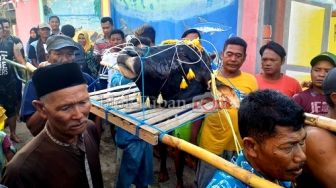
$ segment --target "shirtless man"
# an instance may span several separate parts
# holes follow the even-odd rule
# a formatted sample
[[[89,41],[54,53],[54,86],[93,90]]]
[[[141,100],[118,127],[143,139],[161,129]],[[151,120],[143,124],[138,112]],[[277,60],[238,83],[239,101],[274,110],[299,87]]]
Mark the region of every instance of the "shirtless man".
[[[306,153],[307,157],[305,173],[298,179],[298,187],[303,187],[307,188],[312,187],[335,187],[336,183],[336,162],[335,158],[336,150],[336,136],[333,132],[317,127],[307,126]],[[325,95],[329,110],[328,111],[327,117],[334,119],[336,119],[336,68],[333,68],[326,76],[322,86]]]

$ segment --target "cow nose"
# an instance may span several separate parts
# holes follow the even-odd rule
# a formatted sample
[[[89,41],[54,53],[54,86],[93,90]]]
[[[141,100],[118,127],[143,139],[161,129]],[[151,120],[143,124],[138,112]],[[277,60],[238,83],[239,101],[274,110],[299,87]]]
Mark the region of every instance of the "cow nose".
[[[135,48],[136,47],[131,46],[127,46],[125,47],[124,47],[120,53],[125,55],[132,56],[130,57],[138,56],[138,54]]]
[[[127,46],[123,48],[122,51],[123,52],[131,51],[134,50],[134,46]]]
[[[127,60],[127,59],[131,57],[125,53],[120,52],[118,56],[117,57],[117,63],[120,64],[124,64]]]

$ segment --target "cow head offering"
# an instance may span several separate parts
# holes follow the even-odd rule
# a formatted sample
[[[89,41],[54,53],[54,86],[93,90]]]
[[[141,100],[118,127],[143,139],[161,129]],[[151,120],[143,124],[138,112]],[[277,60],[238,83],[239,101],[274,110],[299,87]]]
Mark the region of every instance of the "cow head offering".
[[[177,101],[183,100],[186,104],[192,101],[193,97],[204,93],[207,89],[207,82],[211,79],[210,64],[211,59],[203,50],[199,50],[183,44],[177,44],[175,45],[167,45],[141,48],[133,47],[125,47],[120,53],[117,59],[120,72],[126,77],[133,80],[144,95],[149,96],[151,100],[154,100],[161,94],[164,100],[169,101]],[[141,73],[143,69],[144,75],[144,90],[143,88],[142,77]]]

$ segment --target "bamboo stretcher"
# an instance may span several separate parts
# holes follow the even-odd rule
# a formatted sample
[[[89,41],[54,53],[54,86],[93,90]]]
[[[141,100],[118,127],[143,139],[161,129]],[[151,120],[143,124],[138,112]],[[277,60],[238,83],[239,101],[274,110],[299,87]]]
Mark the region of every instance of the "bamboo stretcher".
[[[211,108],[211,102],[203,104],[201,108],[197,108],[192,104],[187,104],[179,107],[171,108],[158,108],[144,107],[136,101],[136,96],[139,92],[135,83],[125,85],[111,88],[90,93],[91,102],[92,102],[91,112],[96,115],[107,120],[108,121],[151,144],[154,145],[158,144],[159,139],[165,144],[175,147],[192,155],[214,166],[215,167],[228,173],[240,180],[253,187],[262,188],[277,188],[281,186],[259,177],[239,167],[212,153],[190,143],[178,138],[171,136],[165,133],[173,130],[179,126],[193,121],[198,118],[205,115],[207,109]]]
[[[145,107],[136,100],[140,94],[140,93],[136,85],[134,83],[130,84],[90,93],[90,96],[92,104],[91,112],[124,129],[132,134],[137,135],[142,139],[151,144],[156,145],[159,139],[159,135],[164,132],[168,132],[173,130],[178,126],[182,125],[202,116],[205,114],[205,109],[194,109],[194,104],[187,104],[182,106],[171,108],[161,108]],[[205,106],[210,105],[212,104],[205,104]]]

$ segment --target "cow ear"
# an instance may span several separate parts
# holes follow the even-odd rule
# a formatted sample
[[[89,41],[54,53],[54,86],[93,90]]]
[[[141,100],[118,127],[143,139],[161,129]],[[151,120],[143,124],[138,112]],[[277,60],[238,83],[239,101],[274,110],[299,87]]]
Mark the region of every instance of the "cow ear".
[[[212,54],[209,54],[210,59],[213,60],[218,56],[214,53],[210,53]]]
[[[197,49],[187,45],[182,45],[180,46],[179,47],[178,52],[178,56],[180,60],[188,62],[197,62],[201,57],[202,59],[202,55],[198,53]]]
[[[179,60],[188,62],[188,61],[187,57],[186,59],[187,53],[186,49],[187,50],[184,45],[180,46],[177,46],[177,57]]]

